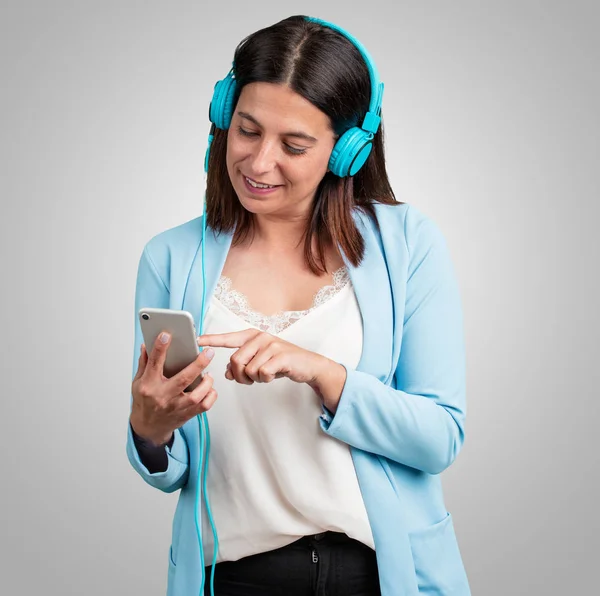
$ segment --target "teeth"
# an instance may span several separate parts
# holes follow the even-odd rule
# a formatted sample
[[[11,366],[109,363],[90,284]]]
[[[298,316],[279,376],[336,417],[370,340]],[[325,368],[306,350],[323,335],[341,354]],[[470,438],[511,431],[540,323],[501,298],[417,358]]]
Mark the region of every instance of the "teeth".
[[[274,186],[272,186],[256,183],[250,179],[246,177],[246,179],[250,185],[256,188],[274,188]]]

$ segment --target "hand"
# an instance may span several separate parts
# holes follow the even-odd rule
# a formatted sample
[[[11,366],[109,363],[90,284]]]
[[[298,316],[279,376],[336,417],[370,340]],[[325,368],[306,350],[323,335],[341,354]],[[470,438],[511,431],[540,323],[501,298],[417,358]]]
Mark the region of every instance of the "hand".
[[[160,334],[149,356],[143,343],[137,371],[132,383],[132,394],[133,398],[130,421],[135,433],[157,445],[167,444],[175,430],[196,415],[208,411],[217,400],[217,392],[212,388],[213,379],[207,372],[203,379],[195,389],[189,392],[183,392],[207,367],[211,359],[205,349],[195,360],[178,373],[170,378],[164,377],[163,370],[167,351],[171,338],[165,343],[160,342]]]
[[[328,409],[335,413],[346,378],[346,369],[341,365],[319,354],[299,347],[270,334],[253,328],[242,331],[222,334],[214,334],[199,336],[197,341],[200,346],[239,348],[232,355],[225,374],[226,378],[251,386],[254,382],[268,383],[278,378],[286,377],[296,382],[309,384],[317,393]]]
[[[225,377],[243,384],[251,385],[255,382],[264,383],[270,382],[277,378],[286,377],[298,383],[314,383],[323,363],[324,357],[318,354],[301,348],[291,343],[265,332],[252,328],[243,331],[221,334],[202,335],[198,337],[198,345],[215,347],[240,348],[231,355]]]

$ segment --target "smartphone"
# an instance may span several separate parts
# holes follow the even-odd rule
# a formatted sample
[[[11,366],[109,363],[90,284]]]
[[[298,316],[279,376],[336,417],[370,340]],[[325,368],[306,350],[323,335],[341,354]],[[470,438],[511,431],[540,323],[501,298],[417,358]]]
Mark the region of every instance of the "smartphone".
[[[146,351],[150,354],[160,333],[166,330],[171,336],[171,342],[167,351],[163,371],[165,377],[170,378],[179,372],[195,360],[200,352],[197,342],[194,320],[188,311],[157,308],[141,308],[138,313]],[[184,391],[192,391],[202,380],[204,373],[201,373]]]

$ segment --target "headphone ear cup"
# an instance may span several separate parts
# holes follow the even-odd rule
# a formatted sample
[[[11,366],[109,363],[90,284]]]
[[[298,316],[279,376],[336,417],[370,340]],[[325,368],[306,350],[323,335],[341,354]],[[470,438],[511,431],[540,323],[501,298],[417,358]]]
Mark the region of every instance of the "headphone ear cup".
[[[209,120],[214,123],[217,128],[224,130],[228,129],[231,122],[233,107],[233,102],[236,90],[236,82],[233,76],[233,72],[231,70],[226,77],[215,84],[214,91],[209,110]]]
[[[364,164],[370,153],[372,148],[372,144],[373,134],[357,127],[353,127],[345,132],[338,140],[332,151],[330,158],[329,165],[330,170],[336,175],[340,177],[353,176]]]

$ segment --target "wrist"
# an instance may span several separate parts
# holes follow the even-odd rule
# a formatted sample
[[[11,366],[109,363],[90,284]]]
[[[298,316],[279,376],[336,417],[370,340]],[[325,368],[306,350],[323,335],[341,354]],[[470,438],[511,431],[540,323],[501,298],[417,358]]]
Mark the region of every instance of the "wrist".
[[[337,409],[346,380],[347,372],[345,367],[339,363],[322,356],[318,367],[318,371],[311,386],[319,396],[324,405],[330,412],[335,413]]]
[[[173,434],[172,430],[166,433],[161,431],[157,432],[156,430],[150,429],[145,426],[133,417],[130,417],[130,423],[132,431],[137,438],[142,441],[156,447],[164,446],[169,443]]]

